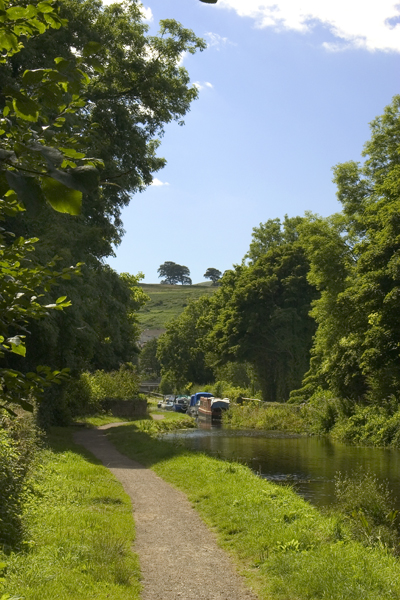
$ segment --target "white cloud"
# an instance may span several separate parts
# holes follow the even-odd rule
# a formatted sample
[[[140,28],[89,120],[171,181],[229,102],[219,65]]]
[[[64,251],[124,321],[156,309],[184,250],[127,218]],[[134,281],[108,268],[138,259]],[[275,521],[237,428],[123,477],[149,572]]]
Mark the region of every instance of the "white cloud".
[[[218,34],[212,32],[208,32],[203,35],[207,38],[208,43],[208,47],[213,47],[217,49],[218,51],[222,46],[229,45],[237,45],[232,42],[226,37],[223,37]]]
[[[219,0],[218,7],[236,10],[239,16],[249,17],[255,20],[256,26],[262,28],[271,27],[278,31],[293,30],[302,33],[309,33],[316,24],[323,24],[338,41],[332,44],[327,42],[323,45],[329,50],[335,50],[351,48],[359,48],[371,51],[379,50],[400,52],[400,7],[399,0],[335,0]]]
[[[160,180],[156,178],[154,178],[151,184],[151,186],[157,186],[155,187],[164,186],[168,186],[171,185],[167,182],[163,182]]]
[[[213,84],[212,84],[209,82],[199,82],[197,81],[192,84],[200,91],[206,88],[206,87],[212,89],[213,89]]]
[[[142,13],[144,16],[144,20],[148,22],[152,22],[153,20],[153,15],[152,11],[150,7],[146,8],[147,7],[142,6],[142,10],[141,8]]]

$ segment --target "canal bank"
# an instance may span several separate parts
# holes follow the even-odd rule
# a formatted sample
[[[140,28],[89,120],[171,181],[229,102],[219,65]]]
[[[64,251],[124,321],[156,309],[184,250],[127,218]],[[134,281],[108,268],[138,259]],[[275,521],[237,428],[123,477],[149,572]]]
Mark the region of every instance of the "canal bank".
[[[133,424],[111,430],[108,436],[120,452],[152,469],[166,481],[185,493],[202,518],[215,532],[221,547],[228,551],[261,598],[279,600],[294,598],[301,600],[323,598],[334,600],[369,600],[400,599],[400,567],[398,559],[376,542],[366,545],[354,540],[344,517],[337,514],[322,514],[287,487],[283,487],[258,477],[246,466],[209,457],[203,454],[189,451],[178,444],[156,439],[143,432],[137,432]],[[184,567],[190,569],[190,564]]]

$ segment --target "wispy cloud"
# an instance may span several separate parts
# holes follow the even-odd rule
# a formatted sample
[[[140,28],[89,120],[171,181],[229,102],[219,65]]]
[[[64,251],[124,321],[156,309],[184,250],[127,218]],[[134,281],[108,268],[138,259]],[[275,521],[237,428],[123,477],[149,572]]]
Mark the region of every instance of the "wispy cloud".
[[[271,27],[278,31],[292,30],[302,33],[310,33],[317,23],[325,26],[338,41],[334,43],[326,41],[324,45],[328,50],[335,50],[353,48],[365,49],[369,51],[391,51],[400,52],[400,5],[398,0],[378,0],[374,1],[360,0],[296,0],[219,0],[218,6],[223,9],[233,9],[241,16],[254,19],[257,27],[264,28]]]
[[[213,85],[209,82],[199,82],[197,81],[192,84],[200,91],[206,88],[208,88],[212,89],[213,87]]]
[[[213,47],[217,49],[218,51],[222,47],[228,45],[236,45],[236,44],[232,42],[226,37],[224,37],[216,33],[210,32],[208,32],[203,35],[207,39],[208,47]]]
[[[168,186],[171,185],[167,182],[163,182],[160,180],[156,178],[154,178],[151,184],[151,186],[159,187],[162,186]]]

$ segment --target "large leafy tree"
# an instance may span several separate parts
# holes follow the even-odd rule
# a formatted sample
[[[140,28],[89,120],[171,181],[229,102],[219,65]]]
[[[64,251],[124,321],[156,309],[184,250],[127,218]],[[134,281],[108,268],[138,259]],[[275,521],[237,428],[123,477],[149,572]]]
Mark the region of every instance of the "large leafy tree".
[[[166,161],[155,154],[166,123],[175,120],[180,123],[198,92],[190,83],[188,73],[180,64],[182,52],[193,52],[205,46],[203,41],[173,20],[162,21],[159,36],[148,36],[139,2],[133,1],[106,7],[97,0],[66,0],[60,4],[60,18],[64,19],[62,27],[54,31],[46,30],[40,37],[27,40],[24,47],[3,66],[0,74],[5,84],[19,92],[24,90],[25,69],[33,64],[41,67],[43,73],[55,65],[54,58],[61,57],[56,66],[79,62],[80,69],[89,76],[84,83],[84,95],[74,101],[83,103],[72,112],[67,108],[56,123],[50,120],[42,135],[46,144],[49,139],[57,152],[64,154],[64,168],[69,176],[83,170],[82,177],[99,164],[85,158],[94,156],[103,161],[100,178],[87,178],[80,188],[75,215],[56,213],[47,205],[37,206],[26,197],[26,213],[7,222],[7,227],[19,236],[40,238],[42,243],[36,249],[37,260],[44,265],[56,253],[61,259],[60,268],[82,261],[82,279],[65,283],[64,290],[74,305],[64,314],[57,314],[45,322],[31,325],[34,335],[29,354],[33,361],[47,360],[50,364],[80,368],[110,368],[133,358],[135,331],[126,308],[130,293],[125,281],[103,264],[103,259],[111,254],[123,233],[120,210],[131,200],[132,194],[143,190],[152,180],[152,174],[164,165]],[[54,120],[52,106],[45,103],[41,95],[41,115]],[[60,130],[66,139],[58,138]]]
[[[191,285],[192,281],[190,278],[190,270],[186,266],[175,263],[171,261],[166,261],[161,265],[157,271],[159,273],[159,277],[163,277],[162,283],[167,284],[174,284]]]
[[[247,362],[253,365],[257,378],[262,390],[264,401],[286,401],[291,390],[297,387],[308,367],[309,353],[315,328],[313,320],[308,315],[311,303],[316,293],[307,280],[309,264],[300,243],[294,242],[273,246],[252,265],[241,265],[225,273],[215,299],[218,304],[215,323],[208,342],[217,354],[217,364],[230,361]]]
[[[321,291],[321,297],[314,305],[313,313],[319,325],[315,339],[312,367],[306,381],[310,393],[316,384],[322,384],[343,396],[351,397],[354,401],[367,398],[379,402],[391,395],[400,393],[400,314],[399,310],[400,282],[399,258],[400,252],[400,96],[396,96],[381,116],[371,122],[371,139],[365,146],[363,153],[365,160],[363,165],[352,161],[336,166],[334,172],[344,216],[325,222],[319,218],[305,233],[307,252],[312,265],[311,275]]]

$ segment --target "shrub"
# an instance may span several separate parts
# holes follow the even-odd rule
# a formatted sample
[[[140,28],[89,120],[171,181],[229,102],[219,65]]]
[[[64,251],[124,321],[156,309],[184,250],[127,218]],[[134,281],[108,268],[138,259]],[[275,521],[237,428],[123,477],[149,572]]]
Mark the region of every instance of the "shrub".
[[[5,552],[18,547],[22,536],[22,526],[21,521],[22,503],[25,487],[25,481],[31,465],[36,455],[40,433],[34,424],[32,416],[29,415],[11,420],[4,419],[0,431],[0,545]]]
[[[319,389],[313,394],[308,402],[302,409],[302,414],[310,429],[314,433],[327,433],[331,431],[337,422],[347,419],[355,410],[355,405],[348,400],[337,398],[331,391]]]
[[[386,406],[356,406],[354,414],[347,419],[340,420],[335,426],[332,431],[333,437],[349,443],[354,443],[366,445],[400,447],[400,410],[391,415],[391,410]]]
[[[369,546],[382,545],[397,552],[400,539],[398,529],[398,511],[393,509],[394,500],[386,482],[381,482],[371,473],[360,468],[349,475],[343,477],[339,472],[335,479],[335,489],[338,509],[347,517],[354,537]]]

